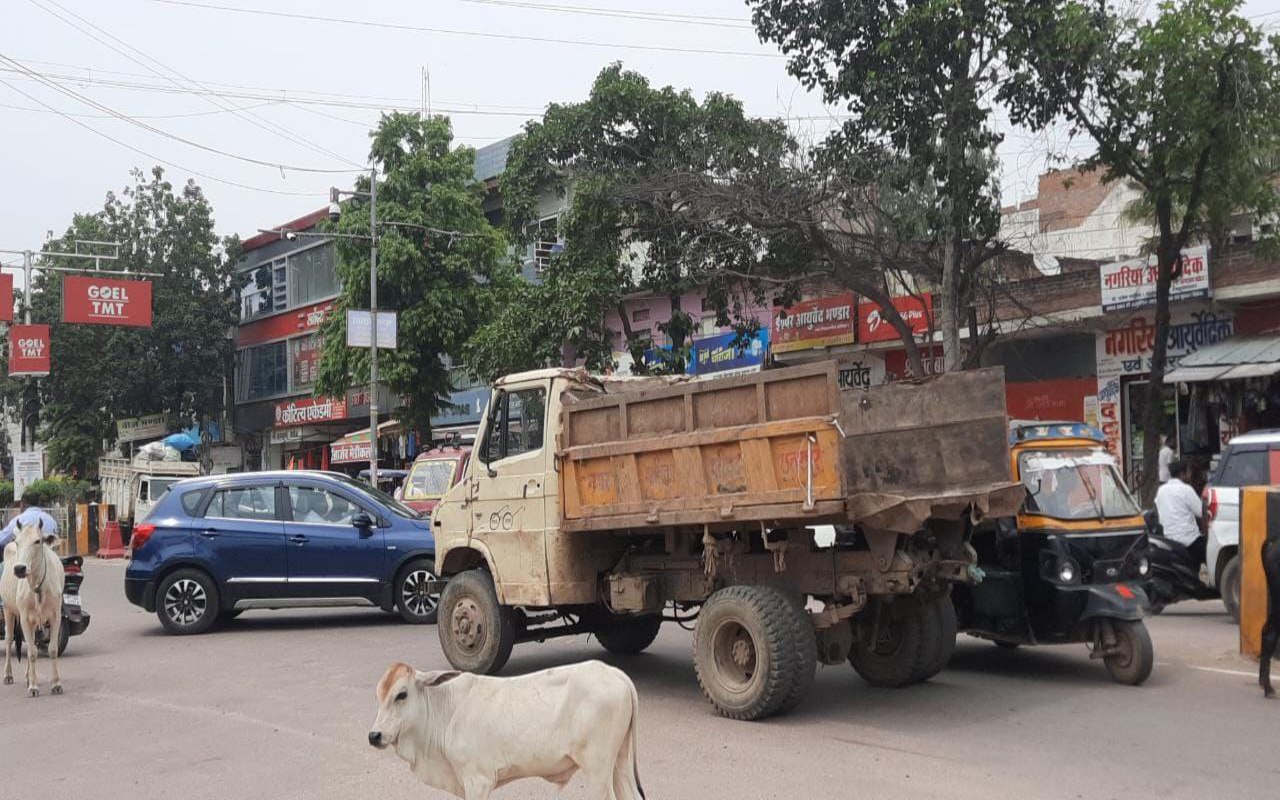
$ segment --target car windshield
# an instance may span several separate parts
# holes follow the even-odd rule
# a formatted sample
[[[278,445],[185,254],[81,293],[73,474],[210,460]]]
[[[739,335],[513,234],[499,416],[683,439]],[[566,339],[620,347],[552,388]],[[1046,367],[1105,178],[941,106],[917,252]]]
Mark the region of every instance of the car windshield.
[[[416,462],[405,482],[403,496],[405,500],[416,500],[437,499],[443,496],[452,483],[458,460],[454,458],[425,460]]]
[[[1027,490],[1026,511],[1066,520],[1100,519],[1138,515],[1140,511],[1120,477],[1113,458],[1100,449],[1087,451],[1081,450],[1036,451],[1023,453],[1019,459],[1021,479]]]
[[[423,515],[405,505],[400,501],[379,489],[371,487],[366,483],[343,475],[339,480],[369,495],[398,516],[411,519],[421,519]]]

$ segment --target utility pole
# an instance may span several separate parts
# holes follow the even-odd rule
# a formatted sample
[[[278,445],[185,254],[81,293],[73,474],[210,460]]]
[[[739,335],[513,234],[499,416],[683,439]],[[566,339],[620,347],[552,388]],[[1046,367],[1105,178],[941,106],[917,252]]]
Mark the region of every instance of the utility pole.
[[[370,465],[370,486],[376,489],[378,485],[378,385],[379,377],[378,372],[377,267],[378,245],[377,212],[377,171],[375,166],[371,171],[370,198],[370,234],[371,240],[370,263],[370,308],[371,322],[370,385],[370,440],[371,444]]]

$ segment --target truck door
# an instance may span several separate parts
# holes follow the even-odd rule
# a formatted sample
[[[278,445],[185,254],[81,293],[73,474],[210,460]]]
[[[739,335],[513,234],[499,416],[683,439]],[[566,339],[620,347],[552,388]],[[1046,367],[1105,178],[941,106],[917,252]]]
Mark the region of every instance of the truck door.
[[[550,603],[547,578],[544,535],[546,530],[545,485],[549,444],[545,439],[549,380],[534,384],[497,390],[491,402],[483,438],[474,457],[480,461],[472,471],[471,527],[474,536],[486,544],[495,563],[496,576],[504,602],[510,605],[545,605]]]

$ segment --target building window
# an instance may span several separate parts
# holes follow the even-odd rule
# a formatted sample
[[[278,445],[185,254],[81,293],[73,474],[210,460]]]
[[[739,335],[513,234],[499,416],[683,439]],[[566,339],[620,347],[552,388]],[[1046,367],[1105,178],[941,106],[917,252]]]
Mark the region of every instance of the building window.
[[[328,241],[319,246],[310,248],[288,256],[288,284],[289,306],[294,307],[311,304],[337,295],[341,289],[336,269],[334,245]]]
[[[650,317],[650,309],[648,308],[636,309],[632,314],[632,322],[636,323],[649,321]]]
[[[240,319],[245,320],[282,310],[287,307],[287,262],[283,257],[257,266],[248,271],[247,279],[241,290],[241,306]]]
[[[549,266],[552,256],[563,251],[563,240],[559,237],[558,228],[558,217],[549,217],[526,229],[534,236],[526,255],[526,265],[531,264],[535,275],[541,276]]]
[[[239,351],[237,357],[236,393],[238,401],[247,401],[284,394],[288,391],[288,342],[277,342]]]

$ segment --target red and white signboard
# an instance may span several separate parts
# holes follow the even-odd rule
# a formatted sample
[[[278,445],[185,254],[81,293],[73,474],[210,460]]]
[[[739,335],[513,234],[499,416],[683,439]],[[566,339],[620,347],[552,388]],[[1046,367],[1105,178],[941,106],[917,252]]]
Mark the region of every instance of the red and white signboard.
[[[347,415],[346,399],[324,398],[302,398],[276,404],[275,410],[275,421],[277,427],[295,426],[327,422],[345,419]]]
[[[899,334],[886,318],[880,306],[876,303],[866,302],[858,306],[858,342],[863,343],[870,343],[899,340]],[[914,335],[927,334],[930,327],[930,321],[933,311],[931,294],[925,293],[919,299],[911,296],[894,298],[893,304]]]
[[[41,376],[48,375],[50,371],[50,329],[48,325],[37,324],[33,325],[14,325],[10,326],[9,376]]]
[[[333,443],[330,447],[330,463],[344,463],[367,462],[372,458],[372,449],[368,441],[346,441]]]
[[[14,278],[12,274],[6,273],[0,273],[0,322],[12,322],[14,319]]]
[[[801,301],[790,308],[779,310],[775,315],[772,328],[772,348],[774,352],[785,352],[850,344],[854,343],[854,327],[853,314],[856,300],[851,292],[839,295]]]
[[[150,281],[114,279],[90,276],[69,276],[63,279],[63,322],[138,327],[152,327],[152,285]]]

